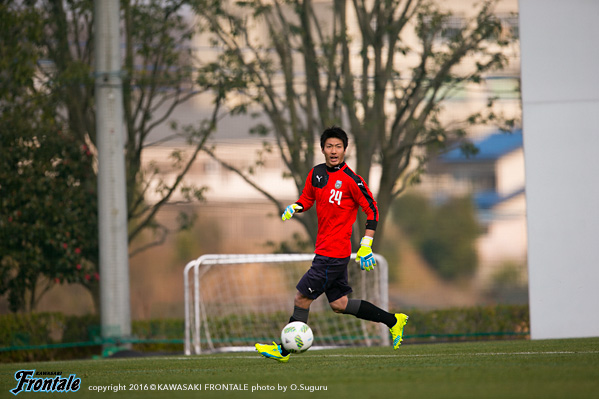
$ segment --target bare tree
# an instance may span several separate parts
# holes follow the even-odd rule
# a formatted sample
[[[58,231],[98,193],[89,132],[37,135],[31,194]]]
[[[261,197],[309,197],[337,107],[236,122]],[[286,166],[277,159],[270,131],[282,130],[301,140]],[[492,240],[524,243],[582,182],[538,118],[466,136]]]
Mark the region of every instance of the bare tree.
[[[502,34],[501,22],[494,14],[495,0],[482,1],[472,17],[450,31],[447,27],[452,14],[441,9],[437,3],[427,0],[352,1],[334,0],[325,3],[308,0],[273,1],[253,0],[226,2],[215,0],[195,1],[197,13],[209,28],[216,47],[222,49],[214,70],[229,79],[228,93],[235,96],[238,112],[245,112],[257,107],[268,117],[268,123],[257,125],[256,130],[272,135],[290,176],[300,193],[309,170],[314,164],[315,139],[325,127],[335,124],[346,126],[355,143],[358,173],[368,180],[372,165],[378,161],[382,167],[377,198],[380,214],[377,236],[381,236],[390,206],[410,182],[417,181],[432,150],[439,150],[451,142],[464,140],[468,125],[485,122],[497,116],[490,111],[486,115],[482,112],[448,123],[441,118],[444,103],[455,89],[467,83],[479,83],[487,72],[503,68],[508,62],[502,51],[512,38]],[[301,220],[313,239],[316,232],[314,214]],[[251,180],[247,171],[237,169],[237,173]],[[282,204],[270,196],[271,201],[282,211]]]
[[[198,73],[198,60],[194,57],[191,40],[196,28],[185,17],[183,9],[189,2],[178,0],[154,0],[145,2],[122,1],[122,25],[124,48],[123,73],[123,89],[126,141],[125,155],[126,159],[128,212],[130,221],[129,241],[131,241],[147,228],[157,231],[156,239],[150,246],[162,243],[168,230],[156,222],[155,215],[162,206],[172,202],[175,193],[183,193],[185,200],[201,199],[203,188],[184,186],[184,177],[211,133],[214,131],[220,108],[218,96],[214,102],[214,111],[209,119],[194,127],[180,128],[170,136],[162,139],[163,143],[175,138],[183,139],[195,149],[186,160],[179,152],[173,154],[177,176],[171,183],[161,179],[159,169],[143,170],[141,156],[143,149],[155,143],[150,142],[150,134],[158,127],[170,121],[177,107],[202,93],[194,83]],[[38,2],[39,11],[47,14],[47,40],[43,43],[53,67],[46,69],[45,79],[63,110],[69,126],[81,142],[94,145],[96,138],[93,94],[93,26],[92,1],[86,0],[53,1],[43,0]],[[146,200],[149,189],[157,191],[161,199],[151,204]],[[211,84],[204,87],[204,92],[215,88]]]

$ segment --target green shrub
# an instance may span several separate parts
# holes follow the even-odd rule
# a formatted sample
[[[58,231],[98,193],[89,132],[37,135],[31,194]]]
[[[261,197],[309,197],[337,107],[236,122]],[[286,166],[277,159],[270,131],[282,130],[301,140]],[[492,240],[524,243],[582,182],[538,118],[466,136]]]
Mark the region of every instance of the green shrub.
[[[410,319],[404,330],[404,337],[419,342],[429,340],[447,340],[458,339],[462,340],[483,339],[488,339],[492,337],[525,337],[529,332],[529,313],[527,305],[499,305],[497,306],[462,308],[456,308],[430,311],[414,310],[408,312]]]
[[[21,362],[78,359],[102,355],[99,317],[95,315],[77,316],[65,316],[59,313],[19,314],[0,315],[0,362]],[[525,338],[529,331],[529,313],[527,305],[501,305],[492,306],[435,310],[407,310],[410,319],[404,330],[404,342],[428,342],[440,340],[464,340],[515,337]],[[180,319],[132,321],[133,349],[142,352],[182,352],[184,346],[181,342],[184,332],[184,321]],[[288,315],[279,312],[256,319],[244,318],[244,323],[260,325],[266,337],[274,330],[279,328]],[[225,328],[232,321],[231,316],[209,318],[213,328]],[[313,315],[317,317],[349,317],[340,315],[331,314]],[[243,337],[229,336],[231,342],[243,342]],[[317,334],[334,334],[336,331],[318,331]]]
[[[69,335],[74,327],[85,328],[86,317],[67,317],[60,313],[28,313],[26,314],[16,314],[0,315],[0,340],[1,346],[0,361],[5,362],[44,361],[88,357],[101,351],[100,345],[94,348],[87,343],[83,345],[72,345],[82,341],[78,339],[72,340]]]
[[[132,335],[139,340],[146,340],[150,342],[136,343],[133,344],[133,349],[142,352],[183,352],[183,344],[176,342],[181,339],[184,333],[184,319],[160,319],[158,320],[141,320],[132,322]]]
[[[404,231],[427,262],[444,278],[449,280],[472,275],[476,270],[478,259],[475,243],[481,232],[481,228],[478,224],[474,204],[470,197],[450,198],[440,204],[434,204],[424,197],[416,195],[405,195],[398,199],[392,210],[393,220]]]

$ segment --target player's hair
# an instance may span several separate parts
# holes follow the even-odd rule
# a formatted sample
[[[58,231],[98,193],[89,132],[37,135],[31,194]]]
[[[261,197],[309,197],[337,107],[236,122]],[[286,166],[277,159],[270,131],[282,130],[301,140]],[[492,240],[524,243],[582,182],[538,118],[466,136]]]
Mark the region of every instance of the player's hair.
[[[333,126],[324,130],[322,134],[320,139],[321,149],[324,149],[324,146],[327,139],[332,138],[337,138],[342,140],[345,149],[347,149],[348,143],[348,137],[345,131],[339,127]]]

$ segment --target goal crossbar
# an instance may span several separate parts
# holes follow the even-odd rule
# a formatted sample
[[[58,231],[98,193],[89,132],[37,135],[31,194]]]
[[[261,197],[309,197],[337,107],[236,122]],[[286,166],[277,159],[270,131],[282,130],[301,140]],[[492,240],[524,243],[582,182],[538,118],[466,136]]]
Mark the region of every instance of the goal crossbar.
[[[307,262],[313,260],[314,254],[297,253],[293,254],[207,254],[187,263],[184,269],[184,296],[185,316],[184,355],[201,354],[200,330],[202,325],[202,311],[200,278],[214,266],[260,263],[276,263]],[[388,265],[384,256],[374,253],[377,264],[378,280],[380,299],[380,306],[384,309],[388,309]],[[389,345],[389,338],[383,327],[381,334],[383,345]],[[357,254],[353,253],[350,259],[355,259]],[[193,272],[193,281],[189,276]],[[209,335],[206,340],[210,341]]]

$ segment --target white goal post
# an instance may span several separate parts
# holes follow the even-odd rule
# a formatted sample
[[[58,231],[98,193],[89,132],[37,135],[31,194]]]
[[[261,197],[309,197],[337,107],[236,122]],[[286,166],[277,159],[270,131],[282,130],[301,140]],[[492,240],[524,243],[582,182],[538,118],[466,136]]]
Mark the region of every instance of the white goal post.
[[[293,311],[293,300],[296,290],[295,285],[310,266],[315,254],[211,254],[201,256],[187,264],[184,269],[185,336],[184,349],[186,355],[199,354],[203,351],[234,351],[251,350],[255,342],[267,343],[279,340],[280,333]],[[385,325],[362,320],[350,315],[335,315],[329,307],[324,294],[311,305],[308,323],[314,332],[316,346],[358,346],[389,345],[389,331]],[[388,264],[384,257],[375,253],[377,265],[372,272],[350,273],[350,283],[354,292],[349,296],[367,300],[384,309],[388,310]],[[359,269],[353,253],[349,267]]]

